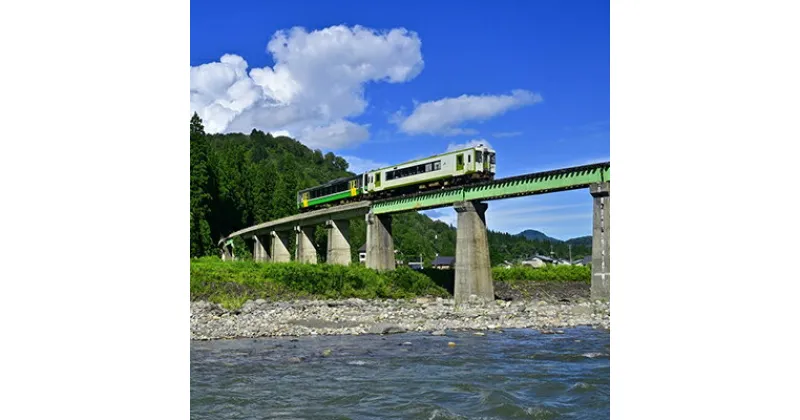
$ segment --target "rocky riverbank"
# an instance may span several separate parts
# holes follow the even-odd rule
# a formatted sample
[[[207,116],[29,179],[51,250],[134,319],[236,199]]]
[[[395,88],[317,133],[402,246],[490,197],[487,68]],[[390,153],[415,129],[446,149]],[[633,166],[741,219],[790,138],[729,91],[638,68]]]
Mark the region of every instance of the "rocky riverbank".
[[[559,334],[559,329],[585,325],[607,329],[611,326],[609,303],[582,299],[573,299],[569,302],[528,300],[498,301],[486,304],[473,304],[466,308],[455,309],[453,299],[431,298],[419,298],[414,300],[364,300],[358,299],[336,300],[300,300],[281,302],[249,301],[236,311],[229,311],[216,304],[204,301],[191,303],[191,336],[194,340],[280,336],[387,334],[411,331],[426,331],[438,335],[446,335],[448,330],[476,330],[476,332],[514,328],[531,328]]]

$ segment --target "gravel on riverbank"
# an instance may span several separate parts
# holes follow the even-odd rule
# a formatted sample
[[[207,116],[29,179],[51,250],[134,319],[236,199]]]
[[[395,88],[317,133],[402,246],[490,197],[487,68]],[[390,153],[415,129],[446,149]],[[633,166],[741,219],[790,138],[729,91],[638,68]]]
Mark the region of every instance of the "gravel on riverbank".
[[[388,334],[409,331],[426,331],[438,335],[446,335],[448,330],[497,330],[513,328],[531,328],[559,334],[558,328],[587,326],[610,329],[610,308],[607,302],[573,299],[569,302],[528,300],[498,301],[485,304],[472,304],[465,308],[455,309],[453,299],[431,298],[420,298],[410,300],[367,300],[357,299],[335,300],[299,300],[280,302],[269,302],[264,300],[248,301],[237,311],[229,311],[216,304],[203,301],[191,302],[191,339],[197,340],[278,336]]]

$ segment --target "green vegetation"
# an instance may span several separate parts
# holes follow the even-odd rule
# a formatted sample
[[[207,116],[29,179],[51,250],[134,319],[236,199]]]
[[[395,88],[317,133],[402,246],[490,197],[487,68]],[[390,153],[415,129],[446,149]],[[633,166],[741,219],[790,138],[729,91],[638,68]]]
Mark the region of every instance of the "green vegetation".
[[[237,309],[248,300],[262,299],[321,298],[410,298],[418,296],[448,296],[447,291],[433,283],[431,279],[406,267],[390,272],[378,272],[359,265],[344,266],[319,264],[279,263],[264,264],[247,261],[224,262],[217,257],[203,257],[191,260],[190,268],[191,278],[190,282],[191,300],[206,300],[221,304],[228,309]]]
[[[293,139],[253,130],[250,134],[206,134],[201,119],[195,114],[190,121],[190,163],[191,167],[190,188],[190,256],[195,257],[218,255],[217,241],[232,232],[252,225],[298,213],[295,196],[299,190],[353,174],[347,171],[349,165],[341,156],[310,149]],[[393,234],[395,247],[398,251],[398,258],[406,262],[423,260],[428,265],[437,255],[455,256],[456,231],[454,227],[415,212],[394,215]],[[522,236],[489,231],[490,259],[493,265],[526,258],[535,253],[550,255],[551,245],[555,257],[567,258],[569,254],[568,243],[543,240],[529,240]],[[353,261],[358,261],[358,249],[366,242],[366,227],[363,219],[353,219],[349,228]],[[251,259],[252,244],[236,237],[234,243],[236,258]],[[318,250],[324,250],[327,243],[327,231],[320,225],[315,232],[314,240]],[[590,246],[572,245],[572,257],[576,260],[591,254]],[[290,239],[290,252],[294,252],[294,235]],[[324,262],[325,252],[320,252],[320,262]],[[442,212],[454,212],[451,208]]]
[[[548,265],[538,268],[534,268],[526,266],[518,266],[509,268],[495,267],[492,272],[492,277],[494,281],[505,281],[509,282],[524,281],[565,282],[581,282],[590,283],[591,279],[591,268],[588,266],[552,265]]]

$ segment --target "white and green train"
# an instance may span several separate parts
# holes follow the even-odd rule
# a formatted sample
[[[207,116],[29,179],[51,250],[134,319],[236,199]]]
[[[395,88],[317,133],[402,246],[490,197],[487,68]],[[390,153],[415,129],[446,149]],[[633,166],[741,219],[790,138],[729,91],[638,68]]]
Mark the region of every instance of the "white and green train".
[[[299,191],[297,197],[298,207],[302,212],[360,200],[393,197],[493,179],[496,169],[496,152],[483,144],[475,146],[379,169],[369,171],[350,177],[337,179],[321,185]]]

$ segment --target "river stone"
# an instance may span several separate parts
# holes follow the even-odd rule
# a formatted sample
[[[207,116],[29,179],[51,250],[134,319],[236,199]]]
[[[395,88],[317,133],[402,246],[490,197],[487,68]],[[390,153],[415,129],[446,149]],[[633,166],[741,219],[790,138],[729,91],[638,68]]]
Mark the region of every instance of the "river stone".
[[[403,333],[407,331],[398,325],[392,324],[381,323],[379,324],[375,324],[370,327],[369,333],[374,334],[384,334]]]
[[[442,336],[446,335],[446,331],[444,330],[435,330],[437,331],[433,331],[431,334],[435,336]]]

